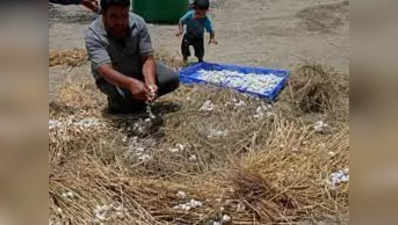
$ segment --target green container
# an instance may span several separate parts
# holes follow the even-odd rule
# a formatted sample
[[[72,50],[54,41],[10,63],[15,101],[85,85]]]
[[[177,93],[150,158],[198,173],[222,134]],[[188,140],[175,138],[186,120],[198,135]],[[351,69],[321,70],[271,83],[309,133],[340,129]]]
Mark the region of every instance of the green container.
[[[177,24],[180,18],[187,12],[189,4],[189,0],[132,0],[132,4],[131,4],[133,12],[139,15],[144,18],[146,22],[164,23],[171,24]]]

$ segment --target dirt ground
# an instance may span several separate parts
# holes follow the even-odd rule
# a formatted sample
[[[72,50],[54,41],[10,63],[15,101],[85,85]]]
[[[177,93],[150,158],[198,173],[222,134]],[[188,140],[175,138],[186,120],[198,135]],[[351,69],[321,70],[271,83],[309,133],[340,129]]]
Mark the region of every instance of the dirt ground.
[[[219,43],[217,46],[206,46],[205,60],[214,62],[261,66],[264,67],[290,69],[295,65],[307,60],[332,66],[342,72],[348,72],[350,47],[349,46],[349,2],[340,0],[249,0],[245,1],[237,0],[218,0],[216,7],[211,9],[211,14]],[[67,6],[49,5],[49,49],[84,48],[83,36],[90,22],[97,16],[81,6]],[[149,29],[155,50],[167,51],[170,55],[179,55],[180,40],[175,35],[176,25],[162,25],[148,24]],[[61,67],[50,68],[49,84],[50,98],[57,85],[65,80],[71,72]],[[89,76],[89,65],[85,65],[77,70],[87,70]]]

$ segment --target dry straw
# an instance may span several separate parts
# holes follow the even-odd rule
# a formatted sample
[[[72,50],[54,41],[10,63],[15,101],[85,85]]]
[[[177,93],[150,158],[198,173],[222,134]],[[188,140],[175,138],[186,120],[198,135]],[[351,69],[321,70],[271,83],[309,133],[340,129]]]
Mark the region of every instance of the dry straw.
[[[159,99],[153,106],[153,112],[159,118],[155,121],[149,120],[145,113],[127,116],[110,116],[103,113],[105,98],[95,87],[90,80],[77,84],[71,81],[62,87],[56,100],[50,104],[49,163],[50,223],[73,224],[135,224],[139,225],[172,224],[213,224],[217,222],[227,224],[296,224],[301,221],[316,222],[332,216],[338,224],[345,224],[348,214],[348,183],[342,183],[335,190],[329,187],[327,181],[329,175],[335,171],[349,167],[349,139],[346,118],[348,114],[348,81],[318,65],[305,65],[292,73],[291,81],[273,107],[261,100],[224,89],[202,86],[182,86],[174,93]],[[320,117],[330,124],[330,133],[317,133],[312,126]],[[201,206],[185,210],[175,207],[193,200],[199,201]],[[201,106],[208,100],[215,106],[211,111],[200,111]],[[181,64],[174,58],[169,59],[164,54],[162,59],[176,68]],[[232,218],[223,222],[224,214]],[[142,132],[137,132],[137,126],[143,126]],[[142,154],[149,156],[142,160]]]

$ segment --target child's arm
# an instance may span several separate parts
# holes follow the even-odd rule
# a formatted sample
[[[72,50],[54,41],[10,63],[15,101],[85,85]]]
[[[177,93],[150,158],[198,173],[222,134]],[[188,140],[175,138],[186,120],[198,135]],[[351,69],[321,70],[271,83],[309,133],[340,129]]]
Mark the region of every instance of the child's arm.
[[[205,29],[210,33],[210,38],[208,43],[210,44],[212,43],[217,45],[218,43],[215,38],[215,34],[212,24],[211,19],[210,21],[209,17],[206,17],[205,25]]]
[[[183,27],[184,25],[180,22],[178,25],[178,31],[176,35],[177,37],[182,35],[183,33]]]
[[[215,32],[214,31],[210,33],[210,35],[209,44],[213,43],[213,44],[217,45],[218,43],[215,38]]]
[[[188,12],[182,17],[181,18],[179,21],[178,27],[178,31],[176,35],[177,36],[179,36],[183,34],[184,23],[185,25],[188,19],[189,20],[191,17],[192,19],[193,11],[190,11]]]

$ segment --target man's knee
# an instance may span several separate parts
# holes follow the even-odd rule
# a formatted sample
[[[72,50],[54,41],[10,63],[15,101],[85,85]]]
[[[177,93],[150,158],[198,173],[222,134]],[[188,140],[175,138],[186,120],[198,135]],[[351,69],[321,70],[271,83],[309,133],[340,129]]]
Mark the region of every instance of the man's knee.
[[[178,88],[179,84],[179,82],[178,73],[174,71],[165,65],[161,63],[157,63],[157,78],[159,89],[159,95],[163,95],[171,92]]]

